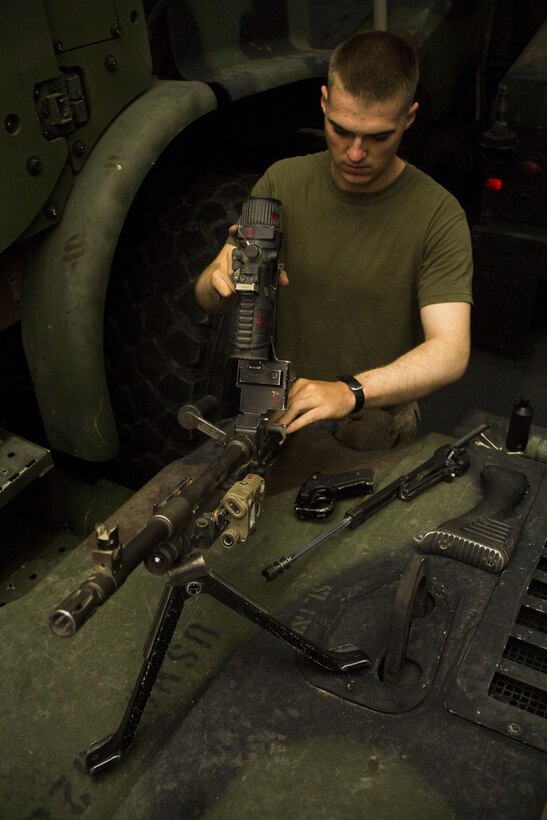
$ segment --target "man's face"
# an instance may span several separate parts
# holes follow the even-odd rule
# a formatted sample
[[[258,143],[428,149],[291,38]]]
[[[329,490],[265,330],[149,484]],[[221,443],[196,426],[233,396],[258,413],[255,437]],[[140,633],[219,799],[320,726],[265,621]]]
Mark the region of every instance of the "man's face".
[[[329,90],[323,85],[321,104],[325,117],[325,128],[327,144],[332,160],[332,175],[337,185],[344,190],[368,192],[378,191],[390,184],[405,166],[396,153],[404,132],[413,123],[418,104],[414,103],[407,108],[399,97],[385,102],[365,103],[346,92],[340,84],[336,82]]]

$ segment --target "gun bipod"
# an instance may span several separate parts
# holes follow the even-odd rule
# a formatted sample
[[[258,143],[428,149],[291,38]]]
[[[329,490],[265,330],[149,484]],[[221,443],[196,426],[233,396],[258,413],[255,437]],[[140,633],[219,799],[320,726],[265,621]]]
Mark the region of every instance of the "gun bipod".
[[[346,672],[370,666],[371,661],[364,651],[352,644],[326,649],[303,637],[286,624],[276,618],[259,602],[253,599],[223,576],[208,568],[201,553],[196,552],[184,560],[176,563],[168,572],[169,577],[156,611],[152,625],[143,650],[144,659],[126,710],[118,729],[112,734],[91,744],[86,755],[86,768],[91,775],[102,772],[119,760],[132,743],[149,697],[166,654],[186,600],[199,594],[205,592],[268,632],[284,641],[310,660],[328,670],[335,672]]]

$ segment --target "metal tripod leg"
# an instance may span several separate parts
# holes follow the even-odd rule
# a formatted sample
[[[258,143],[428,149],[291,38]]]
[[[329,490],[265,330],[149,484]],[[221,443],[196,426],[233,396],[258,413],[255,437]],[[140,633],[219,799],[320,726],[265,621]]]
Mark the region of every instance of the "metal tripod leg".
[[[122,755],[131,745],[147,702],[178,622],[184,603],[188,596],[184,589],[173,587],[169,582],[165,587],[156,611],[153,623],[143,651],[144,660],[125,713],[118,729],[112,734],[91,744],[86,755],[86,764],[88,772],[92,774],[102,771],[120,759]]]

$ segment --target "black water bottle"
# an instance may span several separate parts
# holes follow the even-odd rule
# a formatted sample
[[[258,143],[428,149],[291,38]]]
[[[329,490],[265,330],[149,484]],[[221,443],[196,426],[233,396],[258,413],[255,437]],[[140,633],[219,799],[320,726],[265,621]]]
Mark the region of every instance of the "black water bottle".
[[[521,398],[519,403],[514,405],[509,423],[506,442],[506,449],[510,452],[524,451],[527,443],[533,415],[533,408],[530,406],[528,398]]]

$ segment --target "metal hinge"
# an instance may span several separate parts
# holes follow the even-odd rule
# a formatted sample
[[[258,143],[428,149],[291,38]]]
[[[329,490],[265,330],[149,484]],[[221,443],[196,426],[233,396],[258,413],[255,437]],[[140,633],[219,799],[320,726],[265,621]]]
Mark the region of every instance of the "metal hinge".
[[[89,112],[82,79],[77,70],[71,69],[51,79],[36,84],[34,88],[34,96],[37,113],[41,123],[43,136],[49,140],[70,134],[87,122],[89,118]]]

